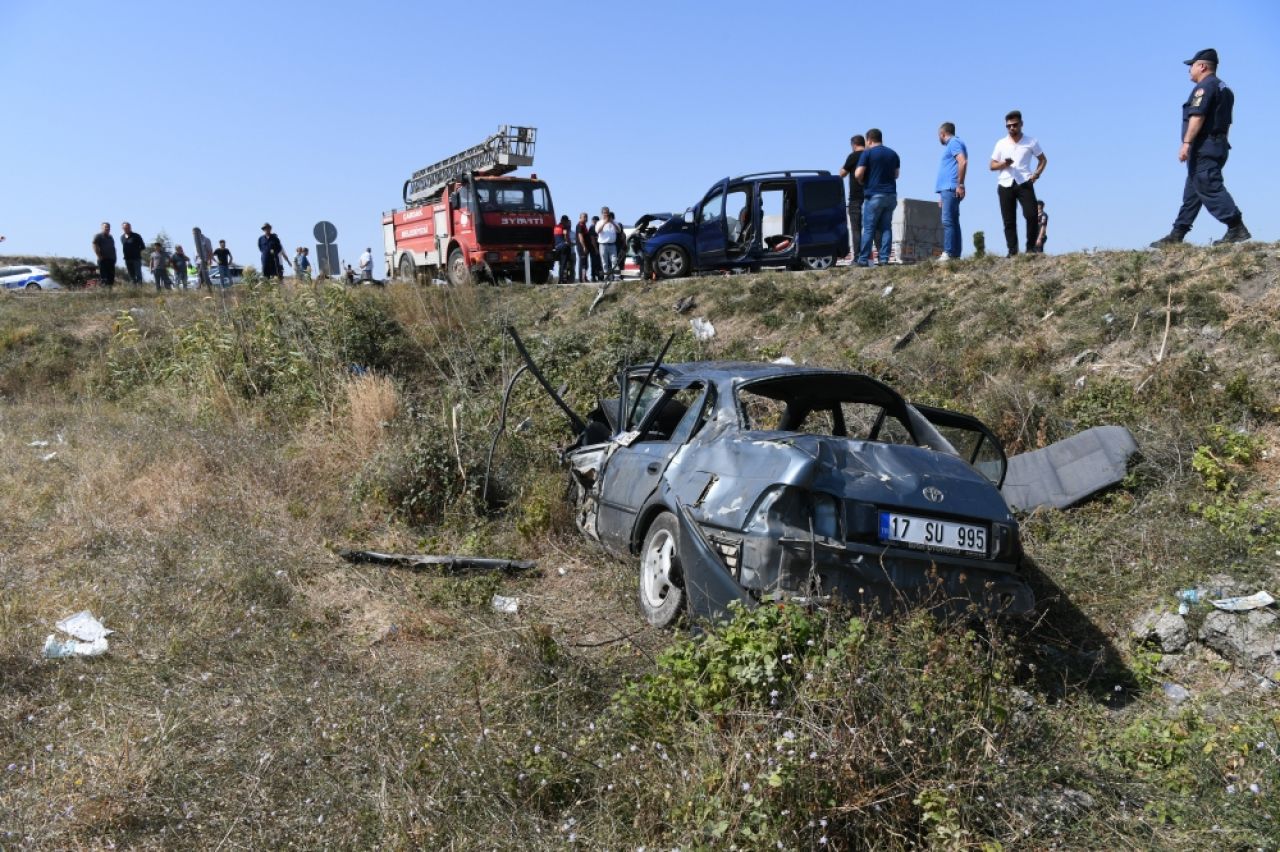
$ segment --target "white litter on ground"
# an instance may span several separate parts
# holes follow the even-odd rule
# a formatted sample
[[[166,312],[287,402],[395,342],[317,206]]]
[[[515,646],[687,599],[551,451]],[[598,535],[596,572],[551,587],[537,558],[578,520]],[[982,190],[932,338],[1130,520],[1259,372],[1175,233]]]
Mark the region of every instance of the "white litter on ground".
[[[511,597],[495,594],[491,601],[491,607],[496,612],[507,614],[517,614],[519,606],[519,599],[515,597]]]
[[[58,630],[73,638],[61,638],[53,634],[48,635],[43,650],[44,656],[49,659],[76,656],[97,656],[105,653],[108,649],[107,636],[115,631],[107,628],[88,611],[84,610],[61,620],[55,625]]]

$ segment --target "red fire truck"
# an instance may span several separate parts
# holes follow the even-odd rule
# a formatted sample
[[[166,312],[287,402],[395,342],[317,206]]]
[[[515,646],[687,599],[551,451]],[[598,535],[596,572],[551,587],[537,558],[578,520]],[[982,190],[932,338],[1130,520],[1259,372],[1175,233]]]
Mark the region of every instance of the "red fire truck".
[[[535,175],[520,178],[509,174],[519,167],[533,165],[536,128],[504,125],[484,142],[415,172],[403,187],[404,209],[384,213],[382,220],[387,269],[404,281],[444,277],[453,285],[462,285],[482,276],[494,281],[503,277],[523,281],[527,264],[533,282],[548,282],[554,261],[554,211],[548,186]]]

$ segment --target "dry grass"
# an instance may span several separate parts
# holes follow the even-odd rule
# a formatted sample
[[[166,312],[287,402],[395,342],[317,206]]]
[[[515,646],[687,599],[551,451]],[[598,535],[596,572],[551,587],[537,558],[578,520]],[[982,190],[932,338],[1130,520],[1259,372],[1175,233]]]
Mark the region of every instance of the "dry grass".
[[[623,286],[586,318],[593,288],[389,288],[367,304],[404,331],[397,369],[335,379],[312,408],[284,416],[271,398],[248,397],[219,375],[113,390],[104,371],[112,315],[135,306],[149,341],[224,311],[214,300],[77,293],[0,315],[0,366],[7,377],[0,412],[0,848],[563,848],[572,830],[582,846],[727,847],[703,829],[751,824],[740,782],[767,788],[761,757],[792,727],[826,748],[835,790],[916,789],[947,777],[969,779],[970,790],[1020,790],[1003,815],[961,791],[956,814],[900,834],[877,833],[872,799],[849,798],[795,817],[839,816],[847,828],[827,848],[947,846],[942,828],[971,845],[1162,848],[1259,845],[1280,771],[1274,702],[1231,685],[1223,660],[1204,660],[1191,709],[1167,710],[1146,656],[1123,635],[1129,619],[1215,566],[1259,575],[1274,565],[1226,540],[1186,507],[1203,496],[1188,460],[1212,421],[1250,430],[1266,442],[1251,485],[1275,485],[1276,312],[1274,248],[1083,256],[775,277],[785,305],[766,326],[752,311],[721,311],[750,297],[751,277]],[[1026,538],[1042,569],[1123,654],[1143,684],[1126,710],[1114,711],[1040,645],[1010,659],[1044,741],[990,740],[1003,764],[966,752],[946,771],[884,712],[848,734],[820,709],[863,700],[851,669],[778,717],[758,706],[664,744],[679,766],[639,739],[598,754],[611,694],[645,672],[674,637],[646,629],[634,610],[632,569],[580,541],[559,503],[563,481],[550,465],[562,425],[533,389],[519,391],[512,416],[533,426],[509,433],[497,457],[509,503],[495,516],[454,504],[431,527],[408,527],[378,486],[418,429],[447,427],[454,402],[465,402],[440,469],[484,455],[503,381],[517,363],[497,328],[509,319],[561,364],[549,378],[585,400],[603,392],[606,368],[642,326],[659,339],[688,323],[670,305],[692,291],[720,334],[707,345],[679,339],[676,348],[708,357],[776,357],[873,370],[919,398],[948,402],[987,416],[1013,445],[1040,446],[1086,415],[1132,423],[1147,455],[1129,487],[1073,513],[1047,513],[1028,522]],[[536,557],[541,576],[460,578],[341,563],[333,546]],[[38,650],[57,619],[88,607],[115,631],[108,656],[91,660],[42,661]],[[932,305],[939,313],[909,346],[893,352],[892,342]],[[1175,305],[1166,358],[1156,365],[1169,275]],[[1066,787],[1090,792],[1093,807],[1053,812]],[[906,755],[923,767],[879,780],[857,776],[868,767],[907,766]],[[516,617],[490,610],[493,592],[521,598]],[[925,806],[894,799],[897,832]],[[1228,797],[1228,772],[1268,794]],[[818,842],[802,831],[788,835],[796,848]],[[782,820],[765,792],[758,808]],[[720,808],[700,823],[697,802]],[[1113,379],[1132,393],[1103,394]]]

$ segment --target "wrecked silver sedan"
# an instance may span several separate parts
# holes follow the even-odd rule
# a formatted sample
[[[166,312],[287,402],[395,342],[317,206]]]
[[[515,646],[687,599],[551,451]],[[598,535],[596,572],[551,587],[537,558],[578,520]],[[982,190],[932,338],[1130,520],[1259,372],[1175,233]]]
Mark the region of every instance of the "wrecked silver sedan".
[[[960,608],[975,605],[990,613],[1026,614],[1034,607],[1033,595],[1019,569],[1022,555],[1017,523],[999,490],[1008,464],[999,440],[979,420],[954,412],[910,404],[886,384],[858,373],[757,363],[703,362],[629,368],[619,376],[619,398],[602,401],[585,419],[572,416],[578,436],[565,455],[575,487],[580,530],[615,553],[640,556],[639,602],[651,624],[670,625],[682,614],[717,616],[735,599],[749,605],[769,597],[835,600],[884,609],[919,603]]]

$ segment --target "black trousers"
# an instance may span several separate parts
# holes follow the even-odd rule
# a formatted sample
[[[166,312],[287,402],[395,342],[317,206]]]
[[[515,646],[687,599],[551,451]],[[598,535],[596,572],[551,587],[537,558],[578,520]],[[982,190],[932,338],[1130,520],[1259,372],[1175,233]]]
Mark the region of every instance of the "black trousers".
[[[114,286],[115,279],[116,267],[114,258],[109,260],[101,259],[98,262],[99,277],[101,285],[109,288]]]
[[[1188,161],[1188,172],[1184,186],[1183,200],[1173,228],[1189,231],[1202,207],[1206,208],[1218,221],[1229,225],[1239,213],[1233,198],[1224,185],[1222,171],[1227,159],[1226,151],[1220,157],[1195,152]]]
[[[1034,252],[1036,239],[1038,235],[1037,210],[1037,201],[1033,182],[1026,182],[1006,187],[1000,184],[997,189],[1007,248],[1009,256],[1018,255],[1018,243],[1016,223],[1016,207],[1021,206],[1025,227],[1026,239],[1025,244],[1027,252]]]
[[[125,264],[130,279],[133,284],[138,284],[142,283],[142,274],[141,257],[137,258],[125,258]]]
[[[862,208],[863,198],[858,198],[856,203],[851,199],[848,205],[848,211],[850,232],[850,236],[852,248],[851,258],[856,259],[860,243],[862,231]]]

